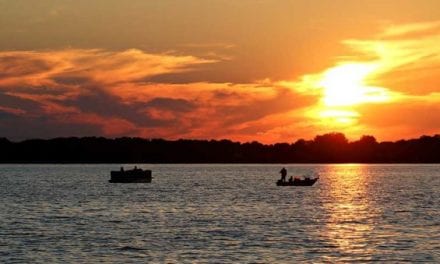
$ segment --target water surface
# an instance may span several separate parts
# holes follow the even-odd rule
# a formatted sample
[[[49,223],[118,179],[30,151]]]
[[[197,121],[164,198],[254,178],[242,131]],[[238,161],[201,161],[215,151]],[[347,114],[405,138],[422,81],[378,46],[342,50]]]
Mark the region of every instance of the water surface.
[[[103,262],[124,263],[157,262],[177,263],[196,262],[224,263],[237,262],[243,263],[324,262],[440,262],[440,165],[179,165],[136,165],[152,169],[154,178],[151,184],[108,184],[110,169],[119,169],[119,165],[0,165],[0,262],[10,263],[75,262]],[[279,169],[283,166],[288,169],[288,175],[319,173],[321,179],[312,187],[275,187]]]

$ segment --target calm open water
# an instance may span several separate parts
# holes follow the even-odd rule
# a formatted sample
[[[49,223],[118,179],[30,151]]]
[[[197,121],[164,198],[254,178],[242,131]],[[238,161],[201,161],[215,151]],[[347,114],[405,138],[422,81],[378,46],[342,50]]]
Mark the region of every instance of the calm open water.
[[[0,165],[0,263],[35,263],[52,262],[173,263],[237,263],[350,262],[440,262],[440,165],[138,165],[139,167],[152,169],[154,178],[151,184],[108,184],[110,169],[119,169],[118,165]],[[279,177],[278,172],[282,166],[288,168],[288,175],[296,174],[319,173],[320,179],[313,187],[276,187],[275,182]]]

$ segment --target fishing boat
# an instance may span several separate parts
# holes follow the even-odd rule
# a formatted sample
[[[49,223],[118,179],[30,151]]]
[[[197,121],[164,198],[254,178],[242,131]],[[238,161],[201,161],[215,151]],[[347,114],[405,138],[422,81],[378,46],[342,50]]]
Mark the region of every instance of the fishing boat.
[[[125,171],[123,167],[118,171],[111,171],[111,179],[108,181],[111,183],[150,183],[152,180],[152,171],[150,170],[146,170],[140,169],[136,167],[134,169],[130,170],[126,170]]]
[[[307,177],[303,179],[296,177],[292,179],[294,180],[285,181],[279,180],[276,183],[277,186],[312,186],[319,178],[320,177],[310,178]]]

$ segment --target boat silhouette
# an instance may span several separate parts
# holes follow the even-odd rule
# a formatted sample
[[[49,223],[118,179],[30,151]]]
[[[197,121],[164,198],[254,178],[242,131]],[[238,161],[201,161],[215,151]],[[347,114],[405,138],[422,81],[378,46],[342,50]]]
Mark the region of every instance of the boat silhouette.
[[[152,171],[150,170],[146,170],[140,169],[136,167],[134,169],[130,170],[124,170],[122,166],[119,171],[111,171],[111,179],[108,181],[111,183],[150,183],[152,180]]]
[[[276,183],[277,186],[311,186],[316,183],[316,182],[319,178],[320,177],[310,178],[307,177],[303,179],[296,177],[292,179],[294,180],[284,181],[283,182],[280,178]]]

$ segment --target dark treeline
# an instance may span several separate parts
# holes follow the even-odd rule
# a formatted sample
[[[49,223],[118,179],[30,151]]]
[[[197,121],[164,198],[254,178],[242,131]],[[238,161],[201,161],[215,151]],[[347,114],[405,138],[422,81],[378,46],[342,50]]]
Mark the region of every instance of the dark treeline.
[[[363,136],[360,140],[349,142],[342,133],[332,133],[318,136],[311,140],[299,140],[294,143],[280,143],[267,145],[256,142],[244,143],[233,142],[229,140],[183,140],[171,141],[160,139],[125,138],[109,139],[100,137],[70,138],[58,138],[47,140],[36,139],[19,142],[12,142],[5,138],[0,138],[0,162],[5,163],[436,163],[440,162],[440,135],[430,136],[423,136],[417,139],[401,140],[394,142],[377,142],[373,136]]]

